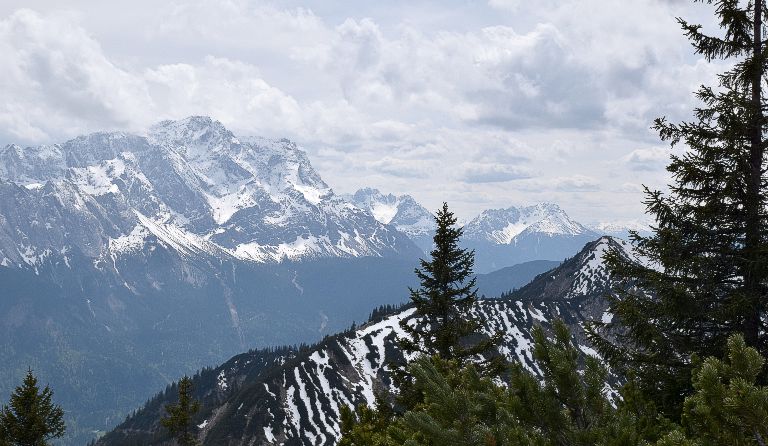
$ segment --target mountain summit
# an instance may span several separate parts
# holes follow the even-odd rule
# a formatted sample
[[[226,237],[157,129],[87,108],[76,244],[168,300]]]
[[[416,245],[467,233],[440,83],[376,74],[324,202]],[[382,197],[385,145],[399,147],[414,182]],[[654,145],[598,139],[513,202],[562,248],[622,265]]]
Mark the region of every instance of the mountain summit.
[[[357,206],[368,211],[381,223],[392,225],[399,231],[405,234],[425,252],[429,252],[432,247],[432,239],[435,228],[434,215],[409,195],[402,195],[384,194],[374,188],[364,188],[347,197]]]
[[[540,203],[535,205],[502,209],[490,209],[483,212],[464,226],[464,244],[476,251],[476,268],[478,272],[486,272],[522,262],[534,260],[561,260],[574,254],[586,243],[597,238],[598,234],[570,218],[558,205],[550,203]]]
[[[76,138],[63,144],[22,149],[14,144],[0,149],[0,201],[25,204],[14,209],[3,209],[5,217],[0,223],[0,257],[4,265],[33,265],[44,257],[64,255],[70,250],[79,250],[94,258],[111,258],[146,244],[148,237],[155,237],[177,250],[198,251],[217,256],[229,256],[256,262],[274,262],[323,257],[344,257],[418,255],[409,239],[335,194],[314,170],[304,151],[291,141],[236,137],[219,122],[207,117],[196,116],[177,121],[164,121],[152,127],[146,136],[121,133],[96,133]]]
[[[164,386],[170,377],[190,372],[206,364],[216,363],[250,347],[311,342],[365,318],[373,307],[404,301],[420,251],[405,235],[334,193],[314,170],[304,151],[291,141],[237,137],[218,122],[206,117],[192,117],[183,120],[160,122],[143,135],[118,132],[88,134],[57,145],[23,148],[13,144],[0,149],[0,338],[8,348],[0,350],[0,393],[8,395],[18,367],[30,365],[56,389],[62,405],[68,409],[68,433],[62,444],[85,444],[97,431],[118,421],[145,399],[147,390]]]
[[[484,211],[464,226],[464,234],[468,239],[481,240],[496,244],[515,244],[517,239],[526,234],[535,233],[552,236],[576,236],[592,232],[586,227],[571,219],[558,205],[551,203],[540,203],[535,205],[523,207],[511,207],[504,209],[492,209]]]

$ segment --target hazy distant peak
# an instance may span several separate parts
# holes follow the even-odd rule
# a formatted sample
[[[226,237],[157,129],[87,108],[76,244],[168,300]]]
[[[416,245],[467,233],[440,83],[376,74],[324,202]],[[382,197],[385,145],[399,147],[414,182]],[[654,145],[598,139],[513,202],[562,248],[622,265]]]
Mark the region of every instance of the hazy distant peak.
[[[384,194],[375,188],[366,187],[358,190],[349,198],[356,205],[369,212],[381,223],[393,225],[400,231],[412,237],[430,237],[435,227],[433,214],[411,196],[406,194],[398,196],[390,193]]]
[[[482,212],[464,227],[466,237],[471,239],[482,240],[497,244],[511,244],[520,234],[533,232],[551,235],[563,235],[572,236],[586,234],[591,232],[588,228],[573,220],[555,203],[539,203],[529,206],[517,207],[513,206],[503,209],[489,209]]]

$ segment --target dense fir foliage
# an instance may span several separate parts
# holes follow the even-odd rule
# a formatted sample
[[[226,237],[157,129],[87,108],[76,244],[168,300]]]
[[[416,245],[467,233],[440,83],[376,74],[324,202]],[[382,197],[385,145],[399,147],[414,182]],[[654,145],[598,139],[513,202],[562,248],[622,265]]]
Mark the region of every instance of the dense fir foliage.
[[[342,411],[340,446],[421,446],[456,445],[616,446],[645,445],[668,446],[741,445],[765,445],[768,422],[768,387],[755,385],[763,369],[764,359],[755,349],[747,347],[741,334],[732,335],[727,342],[728,360],[709,357],[696,369],[692,383],[696,391],[684,401],[685,409],[681,424],[676,424],[661,415],[653,402],[642,393],[634,380],[629,380],[612,400],[605,389],[606,368],[595,358],[581,353],[562,322],[556,322],[553,339],[548,339],[541,328],[536,328],[534,356],[538,367],[543,373],[543,380],[516,364],[510,366],[509,378],[503,385],[497,380],[481,375],[473,364],[461,367],[454,361],[423,357],[411,363],[407,369],[415,378],[416,385],[424,390],[425,400],[402,414],[396,414],[385,404],[379,403],[375,409],[362,405],[355,414],[349,407]]]
[[[748,344],[765,355],[766,277],[768,262],[764,154],[765,102],[762,92],[767,68],[763,47],[764,1],[711,0],[724,37],[713,37],[703,34],[700,26],[678,19],[697,52],[707,59],[725,59],[734,61],[733,68],[720,75],[718,88],[702,86],[697,95],[702,105],[695,111],[695,121],[672,125],[662,118],[654,124],[662,139],[686,146],[685,154],[673,157],[667,169],[673,178],[669,193],[647,190],[646,211],[656,219],[653,234],[647,237],[633,236],[636,252],[649,261],[644,267],[615,254],[609,256],[609,268],[624,283],[610,305],[615,317],[609,327],[593,324],[591,335],[599,350],[616,369],[637,376],[641,387],[660,403],[665,413],[679,418],[684,397],[693,391],[689,380],[693,367],[692,355],[724,357],[728,336],[735,332],[741,333]]]
[[[408,370],[415,378],[416,385],[424,390],[425,400],[401,415],[395,415],[390,411],[360,407],[356,416],[348,409],[342,419],[342,446],[380,445],[553,445],[638,444],[643,440],[654,441],[661,433],[656,426],[657,414],[631,394],[632,386],[627,387],[627,403],[614,408],[604,392],[606,369],[593,357],[584,358],[572,341],[564,323],[556,323],[554,340],[548,340],[542,329],[536,328],[534,357],[544,376],[543,384],[535,375],[518,364],[511,365],[506,384],[501,386],[497,380],[481,375],[473,364],[462,367],[456,362],[435,357],[422,357],[409,365]],[[579,370],[579,361],[587,362],[583,374]],[[644,407],[645,411],[635,411],[634,407]]]
[[[198,445],[198,441],[194,432],[196,428],[192,423],[193,416],[200,410],[200,403],[192,398],[192,381],[189,377],[185,376],[178,382],[178,403],[166,405],[166,409],[168,416],[162,419],[161,423],[177,441],[180,446],[194,446]]]
[[[41,392],[36,378],[30,369],[26,375],[22,385],[16,388],[12,394],[8,405],[3,407],[0,413],[0,445],[17,446],[48,446],[50,440],[62,437],[66,429],[63,419],[64,413],[61,407],[53,403],[53,393],[47,385]]]
[[[704,444],[750,445],[755,443],[764,445],[768,435],[768,388],[755,385],[763,369],[765,360],[756,350],[747,347],[742,336],[732,336],[728,341],[728,360],[709,358],[699,367],[694,376],[693,383],[696,393],[685,401],[683,417],[683,421],[690,432],[701,439]]]

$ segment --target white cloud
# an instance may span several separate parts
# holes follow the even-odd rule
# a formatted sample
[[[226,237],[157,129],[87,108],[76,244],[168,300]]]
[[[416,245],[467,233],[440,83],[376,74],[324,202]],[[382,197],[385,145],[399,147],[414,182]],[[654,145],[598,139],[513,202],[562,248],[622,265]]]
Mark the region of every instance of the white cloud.
[[[637,149],[628,154],[624,159],[630,169],[638,171],[658,171],[663,169],[670,161],[670,156],[671,152],[669,148],[653,147],[651,148]]]
[[[561,191],[597,191],[600,187],[600,181],[597,179],[589,176],[581,175],[573,175],[571,176],[554,178],[552,181],[554,188]]]
[[[258,70],[254,67],[244,63],[221,58],[207,57],[202,64],[196,66],[185,64],[163,65],[153,69],[148,69],[144,74],[144,80],[153,98],[163,106],[156,116],[173,117],[202,114],[214,116],[225,124],[239,128],[246,128],[260,134],[273,134],[277,131],[298,134],[304,126],[304,116],[300,105],[296,100],[260,78]]]
[[[397,177],[403,177],[408,178],[413,177],[422,176],[428,173],[423,163],[414,163],[401,159],[389,157],[385,157],[381,159],[367,163],[369,168],[377,172]]]
[[[277,3],[242,0],[181,0],[155,7],[146,0],[131,8],[116,4],[64,9],[45,0],[34,0],[46,14],[24,9],[0,18],[0,54],[6,68],[0,87],[0,135],[5,142],[53,143],[88,131],[110,129],[139,130],[161,119],[204,113],[220,120],[236,132],[293,138],[304,144],[327,182],[343,192],[370,185],[397,192],[410,192],[433,208],[447,197],[460,203],[459,213],[473,213],[477,204],[500,206],[545,199],[583,209],[588,203],[610,212],[638,212],[640,195],[632,184],[664,185],[662,148],[647,148],[659,142],[649,127],[654,117],[666,115],[673,121],[688,117],[694,102],[690,93],[701,83],[710,83],[720,68],[694,58],[672,17],[697,12],[691,6],[655,0],[577,0],[530,2],[491,0],[485,5],[411,3],[392,9],[365,2],[353,5],[336,2]]]
[[[530,178],[531,174],[528,169],[514,166],[490,163],[484,164],[472,163],[468,163],[463,166],[463,171],[460,177],[463,181],[470,183],[494,183],[505,182],[522,179]]]
[[[102,52],[98,43],[82,29],[63,20],[43,17],[30,10],[20,10],[0,22],[0,57],[3,61],[3,80],[0,84],[0,95],[3,99],[0,109],[0,132],[8,139],[12,138],[24,141],[44,141],[97,128],[130,127],[142,110],[153,109],[154,105],[143,82],[113,64]]]

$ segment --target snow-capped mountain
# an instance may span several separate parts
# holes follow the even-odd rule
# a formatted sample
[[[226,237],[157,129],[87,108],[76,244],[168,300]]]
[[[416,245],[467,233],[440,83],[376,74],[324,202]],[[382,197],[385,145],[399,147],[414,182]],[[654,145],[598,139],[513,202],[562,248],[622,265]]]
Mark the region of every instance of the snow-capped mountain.
[[[480,273],[531,260],[561,260],[574,254],[586,243],[597,238],[598,234],[572,219],[557,204],[541,203],[532,206],[522,207],[510,207],[506,209],[490,209],[483,212],[464,226],[464,245],[476,251],[476,270]]]
[[[147,244],[148,237],[156,237],[174,249],[261,262],[330,257],[390,256],[419,254],[407,238],[368,214],[335,194],[313,169],[304,151],[290,141],[237,137],[218,122],[206,117],[191,117],[183,120],[160,122],[144,136],[121,133],[94,133],[58,145],[24,148],[12,144],[0,150],[0,200],[7,205],[0,224],[0,263],[9,266],[33,265],[48,256],[65,256],[67,251],[78,250],[95,259],[110,259]]]
[[[349,200],[359,207],[368,211],[381,223],[392,225],[399,231],[405,234],[426,253],[431,250],[435,226],[433,214],[409,195],[382,194],[378,189],[370,188],[364,188],[348,196]]]
[[[484,211],[464,226],[464,234],[468,239],[483,240],[496,244],[514,244],[517,238],[526,234],[536,233],[551,236],[575,236],[590,232],[586,227],[572,220],[558,205],[550,203],[542,203],[531,206],[523,207],[510,207],[506,209],[492,209]]]
[[[290,141],[238,137],[211,118],[196,117],[159,123],[142,136],[118,132],[85,135],[61,144],[27,148],[12,145],[0,148],[0,337],[8,348],[0,349],[0,394],[9,394],[28,365],[57,390],[57,398],[67,409],[68,436],[64,444],[85,444],[94,431],[112,426],[146,398],[146,390],[165,385],[170,378],[222,360],[250,347],[315,341],[365,318],[373,307],[406,301],[408,286],[413,285],[413,267],[421,252],[405,235],[337,195],[321,179],[302,150]]]
[[[486,273],[520,263],[536,260],[560,261],[576,253],[584,244],[602,234],[623,236],[625,232],[602,232],[591,229],[573,220],[556,204],[540,203],[529,206],[485,210],[464,225],[463,245],[475,250],[476,257],[475,268],[478,273]],[[374,188],[364,188],[346,197],[359,207],[368,210],[379,222],[392,225],[399,231],[405,234],[427,254],[431,249],[435,227],[433,214],[408,195],[384,194]]]
[[[405,309],[367,324],[355,330],[342,333],[303,351],[251,352],[235,357],[218,368],[204,371],[193,381],[204,406],[196,420],[203,445],[233,446],[259,444],[334,445],[340,436],[340,408],[345,405],[374,404],[375,393],[390,386],[389,364],[404,361],[395,339],[405,334],[400,327],[401,320],[417,323],[413,309]],[[622,241],[604,237],[586,245],[583,250],[554,270],[542,275],[507,299],[479,301],[472,313],[484,322],[483,330],[489,334],[502,331],[503,339],[499,351],[512,361],[518,361],[537,374],[532,357],[531,327],[538,324],[549,326],[555,318],[562,318],[569,324],[582,351],[587,354],[595,353],[579,331],[584,320],[607,319],[605,294],[613,285],[601,257],[611,248],[631,255]],[[169,389],[100,440],[99,445],[119,446],[133,444],[170,444],[158,424],[164,405],[173,399],[175,389]]]

